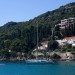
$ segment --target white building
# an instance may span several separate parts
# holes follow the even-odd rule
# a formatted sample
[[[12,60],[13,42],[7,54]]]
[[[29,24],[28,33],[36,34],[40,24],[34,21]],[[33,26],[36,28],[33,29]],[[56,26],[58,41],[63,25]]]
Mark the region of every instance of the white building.
[[[59,44],[59,46],[63,46],[67,44],[67,40],[56,40]]]
[[[68,25],[73,25],[75,20],[75,18],[73,18],[69,17],[71,18],[61,20],[61,23],[60,23],[56,25],[54,26],[58,26],[59,24],[59,27],[62,29],[66,29],[64,28],[70,26]]]
[[[38,55],[44,55],[43,52],[47,50],[48,46],[48,41],[43,41],[39,47],[38,45]],[[37,54],[37,48],[35,48],[32,52],[32,53],[35,57]]]
[[[38,45],[38,50],[46,50],[48,47],[48,41],[43,41],[39,47]],[[37,48],[34,49],[37,50]]]
[[[59,44],[61,46],[68,44],[71,44],[74,48],[75,46],[75,36],[71,36],[73,37],[65,37],[64,39],[60,40],[56,40]]]

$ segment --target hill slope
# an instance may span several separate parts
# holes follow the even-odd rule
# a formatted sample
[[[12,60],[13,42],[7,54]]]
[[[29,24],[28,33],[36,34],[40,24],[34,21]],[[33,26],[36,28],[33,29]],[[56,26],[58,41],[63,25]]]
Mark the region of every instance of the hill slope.
[[[13,22],[9,22],[3,26],[1,27],[0,28],[0,50],[8,50],[10,49],[17,52],[18,50],[18,52],[20,51],[27,52],[31,50],[35,47],[36,47],[36,29],[37,23],[38,21],[39,31],[39,35],[38,33],[39,37],[39,42],[43,41],[41,40],[49,39],[51,36],[51,27],[52,29],[55,25],[55,24],[59,23],[61,19],[63,19],[71,17],[75,17],[75,2],[68,4],[64,6],[62,6],[59,8],[55,10],[51,11],[49,11],[41,15],[38,15],[40,16],[34,18],[34,19],[24,22],[17,22],[19,23]]]

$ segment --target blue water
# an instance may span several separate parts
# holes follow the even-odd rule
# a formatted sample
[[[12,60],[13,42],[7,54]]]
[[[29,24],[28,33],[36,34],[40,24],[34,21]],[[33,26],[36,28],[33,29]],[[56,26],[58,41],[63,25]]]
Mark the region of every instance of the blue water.
[[[14,62],[16,63],[8,62],[0,62],[0,75],[75,75],[75,62],[71,61],[72,62],[57,62],[50,64],[26,64],[23,62]]]

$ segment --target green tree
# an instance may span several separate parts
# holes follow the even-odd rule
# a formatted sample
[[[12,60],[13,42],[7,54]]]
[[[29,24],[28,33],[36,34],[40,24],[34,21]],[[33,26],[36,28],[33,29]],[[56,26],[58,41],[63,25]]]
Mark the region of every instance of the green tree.
[[[54,53],[54,54],[49,57],[52,59],[58,59],[62,58],[58,55]]]
[[[10,58],[10,54],[8,50],[1,50],[0,52],[0,56],[3,58]]]
[[[50,40],[48,44],[48,47],[50,50],[54,50],[58,48],[59,46],[58,42],[54,40]]]

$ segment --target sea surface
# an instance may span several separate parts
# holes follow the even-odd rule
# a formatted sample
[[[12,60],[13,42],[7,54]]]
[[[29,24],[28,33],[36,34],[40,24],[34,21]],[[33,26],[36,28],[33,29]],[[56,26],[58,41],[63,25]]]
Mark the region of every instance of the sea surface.
[[[49,64],[27,64],[24,62],[0,62],[0,75],[75,75],[75,62],[73,61],[65,61],[67,62],[63,61],[65,62],[56,62]]]

